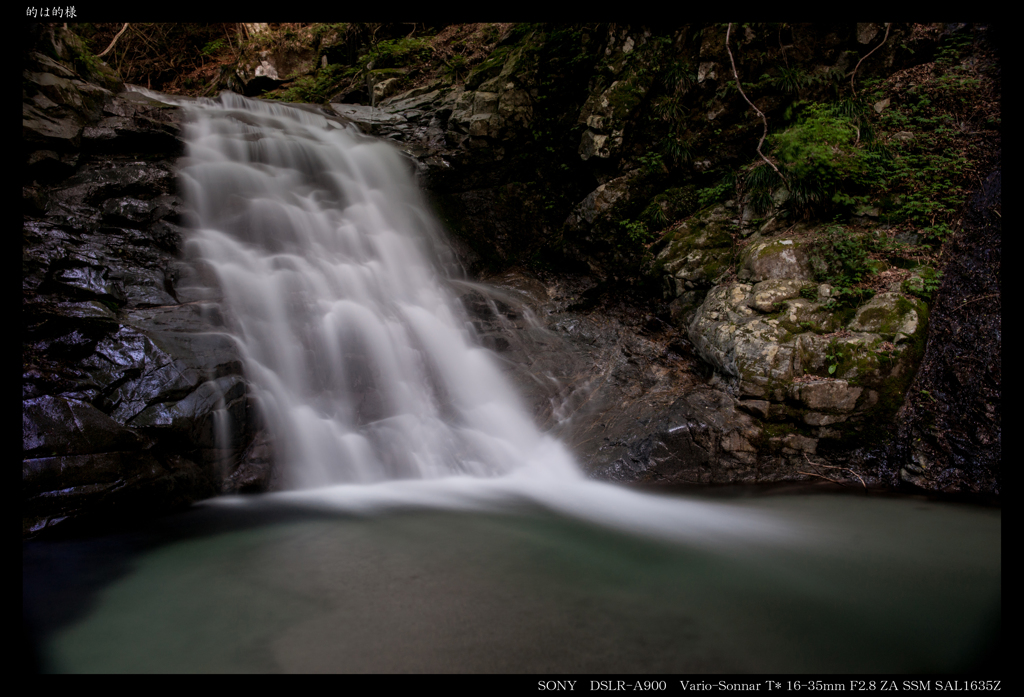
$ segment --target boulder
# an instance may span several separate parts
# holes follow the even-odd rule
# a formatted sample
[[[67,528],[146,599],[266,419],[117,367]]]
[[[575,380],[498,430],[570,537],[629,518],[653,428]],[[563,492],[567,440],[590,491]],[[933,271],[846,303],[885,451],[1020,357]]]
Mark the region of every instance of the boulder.
[[[664,284],[666,298],[676,298],[695,288],[710,288],[729,267],[734,253],[731,231],[731,215],[725,206],[718,205],[700,211],[667,232],[668,243],[657,255],[655,263],[666,276]]]
[[[877,293],[871,300],[858,308],[855,317],[848,325],[851,330],[876,333],[895,343],[900,343],[911,339],[917,332],[920,322],[920,316],[925,310],[923,302],[898,292]]]
[[[766,237],[756,232],[750,239],[742,254],[738,278],[755,282],[771,279],[793,279],[809,282],[813,280],[814,274],[810,262],[809,250],[806,243],[796,238],[781,236]]]

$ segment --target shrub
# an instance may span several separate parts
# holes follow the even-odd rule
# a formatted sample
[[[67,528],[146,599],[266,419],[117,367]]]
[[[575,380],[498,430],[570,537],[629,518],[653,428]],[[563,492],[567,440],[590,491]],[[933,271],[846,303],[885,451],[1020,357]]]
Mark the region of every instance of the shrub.
[[[840,226],[831,226],[818,236],[810,259],[817,280],[828,283],[833,286],[833,297],[828,304],[832,307],[840,307],[859,303],[873,295],[873,291],[853,287],[871,275],[874,271],[869,256],[874,247],[870,236],[853,233]]]
[[[784,166],[784,172],[790,183],[789,188],[797,206],[801,208],[826,206],[830,203],[846,203],[843,199],[837,199],[836,193],[862,182],[866,168],[861,151],[855,146],[859,140],[859,128],[853,119],[840,113],[832,104],[815,103],[806,106],[798,121],[784,131],[771,137],[774,152]]]

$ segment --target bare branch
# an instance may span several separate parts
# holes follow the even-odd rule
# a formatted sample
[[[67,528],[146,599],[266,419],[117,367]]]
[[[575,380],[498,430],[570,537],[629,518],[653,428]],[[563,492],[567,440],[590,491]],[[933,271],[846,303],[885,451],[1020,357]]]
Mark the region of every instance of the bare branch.
[[[809,472],[798,471],[797,473],[809,476],[818,477],[829,481],[844,487],[846,486],[842,482],[820,474]]]
[[[96,56],[98,57],[102,57],[111,51],[119,37],[126,31],[129,25],[128,23],[125,23],[123,27],[113,39],[106,49],[101,53]]]
[[[991,294],[982,296],[971,299],[963,303],[954,309],[958,310],[968,304],[974,302],[998,296],[998,293]]]
[[[857,472],[852,469],[846,467],[832,466],[814,462],[809,459],[806,453],[803,453],[805,461],[810,465],[817,467],[822,467],[826,468],[843,470],[851,473],[858,478],[866,490],[867,487],[866,483],[864,480]],[[806,475],[811,473],[802,473]],[[823,475],[814,475],[818,477]]]
[[[762,159],[778,174],[783,181],[787,181],[785,177],[774,164],[763,153],[761,149],[763,143],[767,135],[768,126],[765,115],[751,102],[742,89],[732,52],[729,46],[729,39],[731,31],[731,23],[729,23],[727,29],[726,42],[726,46],[739,92],[751,107],[760,117],[763,123],[764,128],[763,133],[757,147],[757,152]]]
[[[851,89],[853,92],[853,96],[857,97],[854,85],[854,81],[856,73],[861,63],[885,43],[888,37],[891,26],[891,23],[886,23],[886,32],[881,43],[860,59],[851,74]]]

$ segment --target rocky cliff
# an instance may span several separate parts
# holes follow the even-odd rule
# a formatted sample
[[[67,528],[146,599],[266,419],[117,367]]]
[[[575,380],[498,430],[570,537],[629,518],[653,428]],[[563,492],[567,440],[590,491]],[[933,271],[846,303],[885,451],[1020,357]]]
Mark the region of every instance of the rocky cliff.
[[[67,519],[152,514],[246,484],[239,471],[260,455],[238,457],[238,452],[252,452],[255,415],[236,348],[219,330],[218,317],[204,316],[187,287],[195,284],[193,266],[183,260],[183,233],[173,160],[182,152],[179,111],[127,91],[112,73],[86,55],[71,33],[40,26],[24,64],[23,140],[25,163],[23,182],[23,519],[26,532],[35,532]],[[217,451],[216,419],[225,420],[234,440],[231,454]]]
[[[468,62],[447,57],[446,69],[403,91],[406,73],[381,73],[382,52],[368,68],[366,103],[330,102],[330,110],[407,152],[468,267],[498,288],[466,290],[462,299],[484,344],[502,354],[542,421],[569,440],[593,475],[627,481],[714,483],[816,480],[954,491],[999,492],[1001,447],[998,169],[961,225],[955,201],[934,188],[934,168],[947,167],[943,186],[964,188],[980,167],[997,165],[998,124],[964,111],[964,95],[998,99],[998,67],[982,26],[689,26],[659,33],[640,26],[504,26],[483,38]],[[208,307],[203,272],[189,259],[173,165],[181,150],[179,112],[130,91],[68,31],[36,24],[26,38],[23,68],[23,517],[26,534],[64,522],[161,511],[225,491],[263,490],[273,485],[272,444],[265,441],[237,351]],[[263,51],[256,67],[221,72],[228,82],[254,92],[284,83],[272,51]],[[762,126],[731,78],[736,61],[744,87],[779,131],[768,144],[777,179],[756,153]],[[830,107],[847,79],[872,81],[868,113]],[[338,56],[321,37],[319,47],[292,69],[314,76]],[[961,159],[936,160],[946,146],[960,148]],[[229,449],[218,451],[217,430],[233,434]]]

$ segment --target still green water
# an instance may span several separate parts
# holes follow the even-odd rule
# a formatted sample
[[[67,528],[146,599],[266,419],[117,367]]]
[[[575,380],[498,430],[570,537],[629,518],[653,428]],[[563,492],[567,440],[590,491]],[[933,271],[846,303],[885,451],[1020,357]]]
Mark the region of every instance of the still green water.
[[[949,672],[980,666],[995,646],[1001,605],[999,509],[908,499],[822,495],[777,495],[712,501],[678,497],[641,497],[660,505],[714,511],[722,536],[710,529],[677,539],[584,521],[536,505],[501,511],[413,509],[360,511],[288,502],[289,515],[268,516],[274,522],[207,534],[174,535],[174,525],[188,523],[191,512],[170,520],[129,553],[114,552],[122,568],[86,599],[66,600],[59,589],[32,596],[32,603],[78,602],[73,619],[40,635],[43,669],[54,672],[528,672],[540,673]],[[251,508],[282,509],[276,498],[238,506],[208,506],[202,514],[222,521]],[[39,555],[54,554],[38,544],[26,552],[26,587],[31,583]],[[743,531],[762,524],[776,532],[763,537]],[[653,504],[648,515],[667,519]]]

